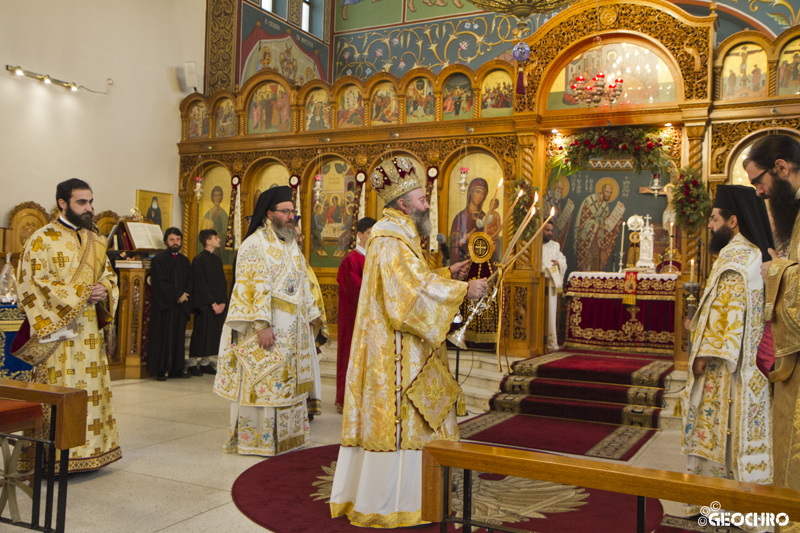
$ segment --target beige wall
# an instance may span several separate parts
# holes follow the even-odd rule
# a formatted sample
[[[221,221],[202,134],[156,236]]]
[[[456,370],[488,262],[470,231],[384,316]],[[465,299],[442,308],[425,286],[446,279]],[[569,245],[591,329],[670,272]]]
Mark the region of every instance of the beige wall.
[[[177,196],[179,160],[177,146],[182,131],[178,106],[187,93],[182,91],[184,61],[195,61],[202,90],[206,3],[202,0],[0,0],[0,121],[0,225],[7,225],[10,208],[21,202],[34,200],[49,210],[55,206],[55,185],[74,176],[88,181],[94,190],[96,212],[109,209],[125,215],[135,203],[136,188],[173,194],[173,224],[180,226],[183,206]],[[114,79],[108,95],[95,94],[82,90],[76,93],[4,71],[8,64],[105,92],[108,78]]]

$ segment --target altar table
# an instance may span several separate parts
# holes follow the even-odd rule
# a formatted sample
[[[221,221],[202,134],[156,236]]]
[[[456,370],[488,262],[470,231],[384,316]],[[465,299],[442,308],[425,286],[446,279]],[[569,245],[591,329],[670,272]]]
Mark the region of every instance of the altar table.
[[[623,304],[625,273],[589,272],[572,272],[569,277],[565,289],[567,305],[567,327],[565,338],[565,347],[625,352],[673,354],[675,341],[674,326],[676,292],[678,281],[678,274],[637,274],[636,302],[633,306]]]

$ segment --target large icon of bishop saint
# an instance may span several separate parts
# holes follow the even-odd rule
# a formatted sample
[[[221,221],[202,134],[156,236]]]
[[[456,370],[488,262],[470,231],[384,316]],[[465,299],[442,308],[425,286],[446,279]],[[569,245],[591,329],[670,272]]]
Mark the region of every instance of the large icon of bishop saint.
[[[607,177],[599,180],[596,186],[596,192],[585,199],[581,205],[578,215],[574,242],[578,271],[604,271],[613,250],[625,210],[624,204],[620,200],[612,209],[611,204],[617,197],[619,193],[619,186],[613,178]]]

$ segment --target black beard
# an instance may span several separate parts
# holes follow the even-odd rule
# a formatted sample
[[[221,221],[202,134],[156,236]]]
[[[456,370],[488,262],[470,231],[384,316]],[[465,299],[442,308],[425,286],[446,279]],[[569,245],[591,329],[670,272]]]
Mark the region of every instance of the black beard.
[[[793,229],[796,218],[800,209],[800,200],[795,198],[795,194],[789,181],[773,176],[773,186],[769,196],[769,208],[771,212],[775,234],[775,238],[778,243],[788,243],[791,239]]]
[[[417,230],[420,237],[429,236],[432,230],[432,225],[430,221],[430,208],[424,211],[418,210],[412,207],[409,211],[408,215],[415,224]]]
[[[733,237],[733,230],[724,224],[718,232],[711,230],[710,235],[709,249],[712,253],[717,254],[730,242]]]
[[[175,254],[179,253],[180,249],[181,249],[181,245],[174,245],[168,247],[171,253]]]
[[[273,230],[280,239],[285,242],[289,242],[293,240],[296,240],[297,236],[294,227],[294,223],[288,221],[285,223],[281,223],[276,217],[271,222]]]
[[[551,241],[552,239],[552,237],[545,234],[543,234],[543,243],[547,243]]]
[[[71,209],[71,206],[67,206],[65,213],[65,218],[71,223],[80,229],[84,229],[93,230],[93,214],[89,212],[80,215],[76,212]]]

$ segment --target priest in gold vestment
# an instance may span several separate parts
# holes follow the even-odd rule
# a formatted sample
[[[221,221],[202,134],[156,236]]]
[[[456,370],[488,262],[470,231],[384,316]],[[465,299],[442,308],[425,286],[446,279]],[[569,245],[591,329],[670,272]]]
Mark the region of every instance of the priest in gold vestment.
[[[117,279],[106,256],[106,241],[93,230],[93,196],[88,184],[77,178],[58,184],[56,198],[61,211],[59,218],[35,232],[28,240],[20,262],[19,306],[26,313],[27,321],[22,328],[30,327],[29,331],[20,331],[18,337],[26,342],[12,354],[35,366],[34,379],[40,382],[86,390],[88,394],[88,407],[86,441],[84,446],[70,450],[69,472],[94,470],[120,459],[121,453],[117,428],[111,405],[110,377],[103,327],[112,320],[118,300]]]
[[[769,485],[773,480],[771,402],[768,380],[758,368],[756,358],[764,327],[763,317],[764,293],[760,270],[763,258],[773,244],[765,203],[751,187],[720,185],[717,189],[709,225],[711,232],[709,250],[720,254],[708,276],[706,287],[691,325],[692,342],[687,383],[681,400],[684,406],[683,417],[682,453],[687,455],[687,473]],[[688,516],[698,514],[701,506],[688,504],[683,511]]]
[[[770,250],[771,261],[763,263],[761,273],[765,280],[766,290],[765,321],[770,319],[776,358],[769,378],[774,384],[773,417],[774,421],[774,440],[775,486],[800,490],[800,367],[797,363],[800,344],[800,229],[800,144],[795,138],[785,135],[769,135],[755,142],[744,161],[744,169],[758,194],[768,199],[774,227],[776,243],[780,247],[788,243],[788,258],[780,260],[774,250]],[[784,526],[776,526],[775,533],[800,533],[800,523],[791,522]]]
[[[291,187],[282,186],[267,190],[259,197],[247,235],[238,252],[235,267],[235,282],[223,331],[214,392],[232,402],[229,437],[223,448],[227,452],[248,455],[272,456],[299,448],[306,444],[310,432],[306,400],[314,382],[313,360],[316,356],[312,326],[319,314],[306,271],[306,262],[296,243]]]
[[[486,280],[457,281],[468,273],[468,261],[433,271],[429,268],[420,244],[420,236],[430,234],[429,207],[413,167],[407,159],[398,157],[384,162],[370,175],[370,183],[386,204],[382,218],[373,227],[366,249],[366,260],[346,379],[341,444],[330,500],[332,517],[346,516],[354,526],[384,528],[421,525],[421,449],[426,443],[439,439],[458,441],[458,431],[454,406],[461,390],[449,371],[444,341],[455,316],[465,297],[480,298],[486,291]]]

